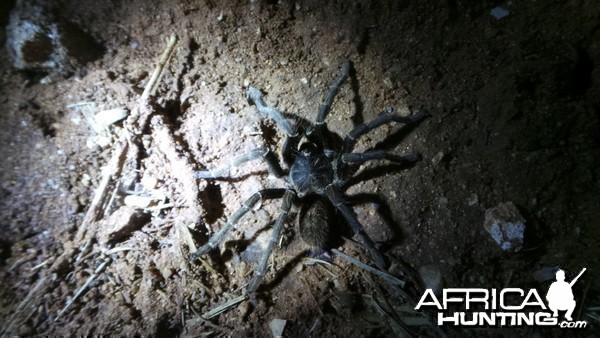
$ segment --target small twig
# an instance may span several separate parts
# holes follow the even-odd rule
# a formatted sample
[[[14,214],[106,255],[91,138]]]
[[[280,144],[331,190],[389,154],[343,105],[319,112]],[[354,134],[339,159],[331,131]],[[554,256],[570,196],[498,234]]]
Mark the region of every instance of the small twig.
[[[116,177],[120,176],[125,160],[128,147],[128,142],[122,142],[113,154],[113,156],[108,164],[104,169],[102,174],[102,178],[94,194],[94,197],[79,229],[74,241],[78,242],[85,238],[86,233],[91,224],[96,221],[103,212],[103,205],[107,195],[113,174]]]
[[[187,244],[190,252],[194,252],[198,250],[195,244],[187,226],[180,222],[177,226],[183,241]],[[199,257],[197,258],[206,269],[214,275],[221,276],[221,274],[217,271],[204,259]]]
[[[308,257],[306,257],[302,260],[306,263],[311,265],[314,264],[320,264],[325,265],[331,267],[335,267],[336,265],[321,259],[314,258]]]
[[[103,252],[105,255],[109,256],[118,252],[129,251],[133,249],[130,247],[116,247],[111,249]]]
[[[221,328],[208,320],[199,313],[196,311],[194,307],[190,305],[190,308],[191,310],[203,324],[206,324],[214,329],[219,330],[221,330]]]
[[[8,270],[8,271],[12,271],[27,261],[33,258],[31,255],[27,255],[29,256],[23,256],[16,260],[11,266]]]
[[[217,307],[212,310],[211,310],[202,316],[203,318],[208,319],[212,318],[216,316],[234,306],[248,299],[247,293],[238,297],[232,299]]]
[[[319,302],[312,291],[312,290],[307,281],[306,278],[302,277],[302,280],[308,291],[307,293],[310,294],[311,297],[313,301],[316,306],[315,307],[319,312],[322,318],[323,316],[324,318],[324,314],[322,310]]]
[[[190,252],[194,252],[198,249],[197,248],[190,233],[188,228],[185,224],[181,223],[177,223],[177,229],[178,229],[182,240],[186,243],[190,251]]]
[[[70,109],[76,108],[82,106],[94,105],[96,103],[92,102],[88,102],[83,101],[75,103],[71,104],[68,104],[66,107]]]
[[[87,280],[84,284],[66,304],[64,308],[60,311],[55,320],[56,322],[60,318],[79,296],[82,295],[92,281],[100,275],[108,264],[111,262],[111,258],[107,257],[96,269],[94,272]]]
[[[405,325],[404,323],[400,322],[397,320],[384,309],[383,308],[379,303],[375,297],[371,296],[370,297],[371,301],[376,310],[387,318],[391,325],[392,323],[394,328],[397,328],[394,331],[399,334],[402,334],[402,336],[414,336],[410,331]]]
[[[190,283],[190,284],[196,286],[193,288],[200,288],[206,292],[209,296],[213,298],[216,296],[212,290],[212,289],[206,286],[202,283],[196,280],[192,280]]]
[[[163,204],[151,207],[147,207],[142,210],[147,211],[149,211],[147,212],[162,210],[168,208],[176,207],[174,203],[165,203]]]
[[[31,271],[34,271],[41,268],[47,264],[51,259],[50,258],[43,261],[43,262],[31,268]]]
[[[590,307],[586,309],[585,315],[598,323],[600,323],[600,316],[593,312],[595,312],[600,311],[600,307]]]
[[[584,307],[583,304],[585,304],[585,303],[589,289],[591,285],[591,283],[588,283],[585,289],[583,294],[582,299],[579,303],[580,304],[579,309],[577,314],[577,318],[581,318],[582,312]]]
[[[320,318],[317,318],[312,326],[309,331],[309,333],[311,333],[319,326],[321,322]]]
[[[169,39],[167,47],[164,51],[155,70],[147,84],[142,95],[140,99],[141,102],[146,102],[149,96],[153,94],[155,90],[160,76],[164,67],[169,59],[173,51],[177,41],[177,37],[173,34]]]
[[[8,322],[8,324],[5,329],[0,336],[3,336],[10,333],[14,332],[13,326],[17,320],[17,317],[21,315],[24,310],[31,305],[30,303],[37,295],[39,290],[43,287],[47,285],[46,281],[47,277],[42,277],[36,284],[33,288],[31,288],[29,292],[25,298],[19,304]],[[27,316],[30,317],[33,312],[32,312]],[[26,320],[22,320],[22,322]]]
[[[377,269],[370,266],[362,262],[357,259],[350,256],[336,249],[332,249],[332,252],[344,259],[350,263],[355,265],[363,269],[379,276],[387,280],[391,283],[404,288],[405,282],[401,280],[396,277]]]

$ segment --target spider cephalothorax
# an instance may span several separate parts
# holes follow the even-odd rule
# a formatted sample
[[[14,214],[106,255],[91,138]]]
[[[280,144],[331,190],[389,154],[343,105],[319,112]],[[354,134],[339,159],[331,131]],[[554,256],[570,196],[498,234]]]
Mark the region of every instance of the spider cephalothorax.
[[[324,152],[320,151],[312,144],[307,144],[310,145],[299,151],[290,169],[289,178],[289,183],[299,197],[303,197],[309,194],[324,194],[326,187],[333,183],[334,175],[334,171],[331,160]]]
[[[394,114],[390,108],[371,121],[359,125],[350,131],[341,142],[330,142],[335,138],[325,125],[325,119],[341,84],[347,79],[350,73],[351,63],[347,61],[342,64],[342,74],[331,87],[325,101],[321,106],[314,124],[303,129],[291,123],[276,109],[266,105],[259,90],[252,87],[248,88],[246,96],[250,103],[256,105],[258,112],[265,118],[272,118],[287,137],[282,150],[282,157],[288,168],[287,172],[282,169],[275,155],[267,148],[257,148],[214,170],[197,172],[198,178],[215,179],[226,176],[231,168],[251,160],[264,158],[272,175],[282,179],[285,187],[258,191],[245,201],[240,209],[235,212],[221,229],[211,236],[207,243],[194,253],[192,257],[199,257],[217,246],[244,215],[262,199],[282,198],[281,211],[273,227],[271,238],[248,287],[248,292],[254,292],[262,282],[267,266],[269,257],[280,236],[283,225],[294,201],[299,199],[307,206],[301,214],[301,235],[308,244],[319,247],[327,244],[329,231],[320,229],[330,225],[322,222],[334,209],[339,213],[369,251],[372,258],[379,268],[385,269],[385,260],[363,228],[352,209],[346,205],[346,199],[343,193],[345,182],[343,174],[345,168],[372,160],[383,159],[397,163],[413,163],[420,158],[418,154],[399,156],[380,150],[373,150],[362,152],[351,152],[358,138],[373,129],[390,122],[411,123],[421,120],[426,114],[420,112],[414,113],[407,117]],[[315,219],[322,219],[318,223]]]

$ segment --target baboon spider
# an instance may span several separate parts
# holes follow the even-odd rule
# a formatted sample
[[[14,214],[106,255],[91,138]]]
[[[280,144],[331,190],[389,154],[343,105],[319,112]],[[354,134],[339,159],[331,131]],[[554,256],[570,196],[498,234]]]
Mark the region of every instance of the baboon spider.
[[[270,174],[285,181],[285,187],[258,191],[245,201],[240,209],[233,214],[222,228],[210,237],[207,243],[192,254],[193,258],[200,257],[218,246],[226,237],[230,230],[237,227],[237,222],[262,199],[283,198],[280,213],[272,229],[272,233],[267,247],[260,259],[258,266],[248,287],[248,292],[253,293],[260,286],[266,271],[269,258],[275,245],[278,241],[286,218],[295,200],[305,201],[311,197],[316,197],[330,203],[340,214],[369,251],[372,258],[378,267],[385,270],[386,262],[358,220],[356,214],[346,203],[346,199],[343,193],[345,182],[343,174],[346,167],[363,163],[367,161],[382,159],[397,163],[413,163],[419,160],[420,155],[414,154],[399,156],[380,150],[371,150],[363,152],[352,152],[358,138],[371,130],[393,121],[406,124],[416,122],[424,118],[426,114],[422,112],[414,113],[407,117],[394,114],[390,108],[374,119],[353,128],[337,146],[338,150],[334,150],[332,141],[335,135],[326,127],[325,120],[340,86],[349,76],[352,65],[349,60],[342,63],[342,73],[329,90],[325,102],[321,104],[314,124],[306,128],[299,127],[291,123],[276,109],[268,106],[264,103],[260,90],[251,87],[246,90],[246,97],[250,104],[254,104],[262,117],[273,119],[286,137],[282,150],[282,158],[290,170],[284,171],[273,152],[267,147],[257,148],[212,171],[201,171],[196,173],[199,179],[214,179],[226,177],[230,169],[249,161],[262,158],[266,161]],[[316,246],[324,245],[324,236],[317,235],[307,241]],[[323,208],[322,203],[311,203],[312,208]]]

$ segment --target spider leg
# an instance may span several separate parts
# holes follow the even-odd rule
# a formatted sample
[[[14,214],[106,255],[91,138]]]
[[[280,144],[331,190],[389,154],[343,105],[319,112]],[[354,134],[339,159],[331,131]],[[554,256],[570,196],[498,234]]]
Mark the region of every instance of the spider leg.
[[[392,122],[408,124],[420,121],[428,115],[425,112],[419,111],[405,117],[393,113],[393,109],[389,108],[388,110],[382,113],[374,119],[357,126],[347,134],[344,140],[344,146],[345,152],[351,151],[354,147],[359,137],[380,126]]]
[[[385,151],[379,150],[373,150],[360,153],[351,153],[343,154],[341,158],[342,163],[347,164],[360,164],[372,160],[384,159],[393,162],[402,164],[405,163],[414,163],[420,160],[421,158],[420,154],[416,153],[403,156],[394,155]]]
[[[283,177],[283,171],[272,151],[268,148],[263,147],[254,149],[247,153],[234,159],[232,162],[221,166],[213,170],[205,171],[199,171],[195,173],[197,178],[206,179],[210,179],[226,177],[232,167],[237,167],[246,162],[260,158],[264,158],[268,166],[269,173],[278,178]]]
[[[275,245],[279,240],[282,229],[286,218],[289,212],[296,194],[291,190],[286,190],[283,199],[280,213],[273,228],[270,240],[266,249],[262,255],[258,266],[251,281],[248,286],[248,292],[253,293],[260,285],[264,277],[268,264],[269,258]]]
[[[262,95],[259,89],[253,87],[249,87],[246,92],[246,98],[250,103],[255,105],[260,115],[264,118],[269,118],[273,119],[286,135],[286,139],[283,146],[282,154],[285,161],[289,163],[293,161],[292,151],[299,142],[301,138],[301,136],[296,127],[291,124],[277,109],[267,106],[263,100]]]
[[[320,108],[316,119],[315,124],[318,129],[322,128],[326,117],[329,112],[334,99],[338,92],[341,85],[348,77],[350,72],[351,64],[349,60],[345,60],[342,64],[342,73],[340,76],[330,88],[326,98],[325,102],[320,105]]]
[[[383,257],[373,242],[365,231],[364,228],[358,220],[353,210],[347,206],[342,193],[337,188],[332,185],[328,185],[325,191],[327,197],[342,215],[346,221],[351,227],[354,232],[359,235],[363,243],[367,248],[376,264],[381,270],[386,270],[386,264]]]
[[[243,203],[242,207],[237,210],[233,215],[231,215],[225,225],[221,229],[211,236],[207,243],[201,247],[191,255],[193,260],[200,257],[217,247],[220,242],[224,240],[231,229],[237,228],[237,222],[260,201],[264,199],[268,199],[281,198],[287,189],[280,188],[278,189],[266,189],[259,191],[254,194]]]
[[[293,136],[296,132],[294,128],[290,122],[286,119],[283,116],[278,110],[272,107],[267,106],[263,100],[260,90],[254,87],[249,87],[246,92],[246,97],[248,101],[256,106],[259,113],[265,118],[270,118],[274,120],[285,133],[285,134],[289,136]]]

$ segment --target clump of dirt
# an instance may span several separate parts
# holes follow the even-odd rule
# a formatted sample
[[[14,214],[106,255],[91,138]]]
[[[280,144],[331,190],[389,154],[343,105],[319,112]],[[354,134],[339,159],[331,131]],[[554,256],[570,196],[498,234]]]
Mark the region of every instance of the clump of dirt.
[[[426,285],[480,288],[536,288],[545,295],[555,267],[566,269],[569,281],[583,267],[589,268],[573,288],[577,300],[576,319],[589,321],[584,334],[594,335],[598,324],[591,315],[599,303],[598,281],[599,178],[600,52],[600,8],[589,2],[513,2],[502,4],[510,14],[498,20],[489,14],[496,2],[351,1],[347,2],[287,1],[227,1],[134,2],[60,0],[42,7],[64,22],[70,22],[103,46],[101,57],[69,70],[20,71],[12,68],[7,53],[0,54],[0,145],[0,282],[0,334],[5,335],[270,335],[273,319],[285,320],[283,335],[347,336],[402,335],[441,335],[440,329],[427,324],[428,318],[410,311]],[[349,202],[365,229],[390,262],[389,273],[407,282],[404,287],[334,256],[332,263],[313,263],[291,215],[259,292],[246,298],[244,290],[269,239],[271,223],[279,214],[280,200],[265,201],[243,218],[228,240],[202,260],[191,260],[190,253],[202,244],[257,190],[282,186],[284,182],[270,179],[265,162],[255,160],[232,170],[229,180],[199,180],[194,172],[213,169],[256,147],[267,146],[279,152],[285,137],[271,120],[263,120],[243,95],[249,85],[262,89],[265,101],[294,121],[312,121],[346,58],[352,61],[355,71],[340,90],[327,121],[328,128],[341,136],[392,106],[401,115],[424,109],[431,116],[413,127],[389,123],[360,138],[356,150],[380,149],[399,154],[420,153],[423,159],[408,169],[379,161],[362,165],[348,184]],[[485,210],[511,201],[525,220],[524,246],[517,252],[504,252],[484,228]],[[450,336],[531,336],[539,331],[535,327],[470,329],[442,326]],[[179,39],[150,100],[139,100],[172,33]],[[127,119],[99,128],[94,122],[95,113],[116,108],[129,113]],[[369,254],[363,249],[338,239],[335,248],[372,265]],[[4,28],[15,3],[2,4],[1,24]],[[562,331],[550,328],[542,333],[558,337]],[[102,200],[97,199],[100,186],[107,192]]]

